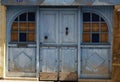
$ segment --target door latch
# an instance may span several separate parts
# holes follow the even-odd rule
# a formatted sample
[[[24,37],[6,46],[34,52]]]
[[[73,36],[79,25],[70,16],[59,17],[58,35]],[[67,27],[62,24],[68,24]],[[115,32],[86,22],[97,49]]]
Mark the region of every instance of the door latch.
[[[47,37],[49,36],[45,35],[44,38],[46,40],[49,38]]]

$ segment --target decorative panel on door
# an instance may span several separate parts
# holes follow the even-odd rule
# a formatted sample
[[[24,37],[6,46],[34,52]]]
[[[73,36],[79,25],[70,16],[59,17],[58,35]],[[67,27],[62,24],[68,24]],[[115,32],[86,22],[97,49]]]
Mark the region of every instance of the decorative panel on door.
[[[40,80],[57,80],[57,76],[58,66],[57,68],[58,64],[58,53],[56,47],[44,47],[40,49],[40,55],[41,53],[40,58]]]
[[[57,41],[57,37],[58,39],[57,35],[58,31],[57,30],[58,25],[57,27],[58,23],[58,21],[57,16],[58,18],[57,13],[58,12],[52,11],[42,11],[41,13],[41,17],[40,20],[41,18],[40,29],[40,41],[43,43],[56,43]]]
[[[60,57],[60,70],[59,79],[62,80],[77,80],[77,49],[73,47],[73,48],[66,47],[62,47],[60,50],[60,54],[61,52]]]
[[[77,16],[75,11],[65,11],[67,12],[63,11],[61,13],[61,18],[60,16],[61,22],[60,26],[61,32],[61,43],[67,43],[68,44],[73,43],[77,43]]]
[[[16,48],[10,47],[9,50],[9,60],[8,58],[9,62],[8,66],[9,64],[8,68],[10,72],[17,72],[15,73],[19,72],[30,73],[35,73],[36,71],[36,61],[35,63],[36,56],[35,49],[37,48],[32,47],[34,48]]]
[[[81,79],[82,77],[87,78],[108,78],[110,73],[110,51],[109,53],[110,49],[108,48],[82,48],[81,53],[82,51],[81,59],[82,63],[81,61],[81,68],[82,66],[81,71]]]

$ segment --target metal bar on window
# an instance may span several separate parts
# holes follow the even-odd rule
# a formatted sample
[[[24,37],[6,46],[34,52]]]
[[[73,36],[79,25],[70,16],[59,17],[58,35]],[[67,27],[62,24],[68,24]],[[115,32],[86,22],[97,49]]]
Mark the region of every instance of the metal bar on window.
[[[90,43],[92,43],[92,13],[90,11],[90,22],[89,20],[90,24]]]
[[[18,16],[18,44],[19,42],[19,35],[20,31],[19,33],[20,25],[20,16]]]

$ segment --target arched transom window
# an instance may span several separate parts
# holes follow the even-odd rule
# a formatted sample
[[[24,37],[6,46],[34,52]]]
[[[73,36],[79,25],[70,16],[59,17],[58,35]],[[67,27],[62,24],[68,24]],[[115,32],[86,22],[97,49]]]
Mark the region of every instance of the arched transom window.
[[[24,13],[16,17],[16,18],[13,22],[11,30],[11,42],[35,42],[35,13],[33,12],[28,12]]]
[[[108,27],[104,19],[100,16],[94,13],[89,12],[85,12],[84,14],[83,12],[83,27],[82,42],[85,43],[108,43]]]

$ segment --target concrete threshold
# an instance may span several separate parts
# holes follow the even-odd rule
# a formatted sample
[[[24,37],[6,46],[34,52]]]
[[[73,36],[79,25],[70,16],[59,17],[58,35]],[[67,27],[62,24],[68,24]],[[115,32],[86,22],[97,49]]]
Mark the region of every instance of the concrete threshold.
[[[106,80],[94,79],[79,79],[78,82],[112,82],[112,80]]]
[[[0,80],[0,82],[54,82],[52,81],[32,81],[28,80],[30,81],[20,80]]]
[[[5,77],[5,78],[0,80],[0,82],[55,82],[53,81],[39,81],[39,79],[37,78],[25,77]]]
[[[4,80],[10,80],[14,81],[15,80],[28,81],[38,81],[38,78],[28,77],[5,77]]]

